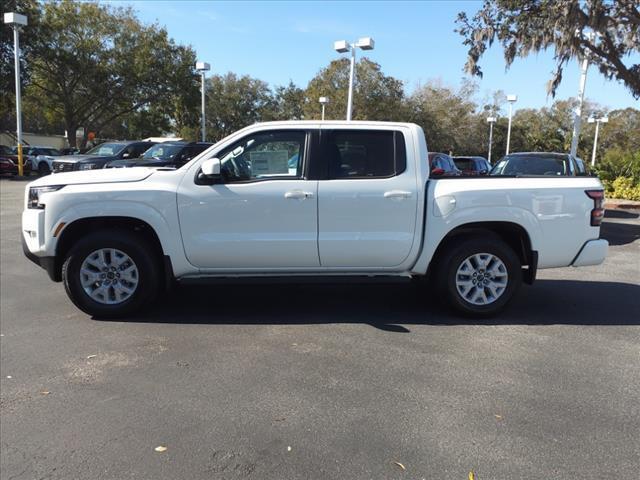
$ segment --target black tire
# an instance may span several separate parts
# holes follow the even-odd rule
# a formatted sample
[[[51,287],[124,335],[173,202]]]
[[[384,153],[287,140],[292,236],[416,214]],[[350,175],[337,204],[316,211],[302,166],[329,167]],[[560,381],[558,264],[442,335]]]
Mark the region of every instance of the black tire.
[[[49,166],[46,162],[40,162],[38,165],[38,175],[41,176],[45,176],[51,173]]]
[[[503,310],[513,298],[522,283],[522,268],[520,260],[512,248],[496,235],[489,233],[475,235],[471,237],[455,239],[445,250],[439,259],[434,280],[438,289],[440,296],[453,310],[465,316],[484,318],[494,316]],[[474,255],[483,253],[491,254],[498,258],[506,268],[507,274],[506,287],[498,297],[489,304],[480,305],[472,303],[459,292],[456,283],[457,272],[465,260]]]
[[[110,229],[97,231],[84,237],[73,246],[66,257],[62,267],[62,276],[66,292],[73,303],[82,311],[97,318],[119,318],[134,313],[152,302],[156,297],[159,291],[161,275],[161,264],[159,255],[154,254],[153,248],[145,242],[144,238],[123,230]],[[85,292],[80,279],[80,269],[84,261],[91,253],[104,248],[111,248],[119,250],[129,256],[137,266],[138,282],[137,286],[129,298],[118,304],[106,304],[96,301]]]

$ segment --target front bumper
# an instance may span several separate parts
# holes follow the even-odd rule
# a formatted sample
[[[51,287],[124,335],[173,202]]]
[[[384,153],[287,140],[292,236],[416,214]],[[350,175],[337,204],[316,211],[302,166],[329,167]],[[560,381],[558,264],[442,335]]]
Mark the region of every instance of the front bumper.
[[[608,241],[601,239],[596,240],[591,240],[586,242],[574,260],[571,265],[575,267],[598,265],[602,263],[606,257],[609,245]]]
[[[46,270],[48,275],[50,279],[57,282],[61,282],[61,277],[59,269],[57,268],[56,259],[55,257],[39,257],[34,254],[30,251],[26,241],[24,233],[21,235],[22,245],[23,251],[26,257],[37,265]]]

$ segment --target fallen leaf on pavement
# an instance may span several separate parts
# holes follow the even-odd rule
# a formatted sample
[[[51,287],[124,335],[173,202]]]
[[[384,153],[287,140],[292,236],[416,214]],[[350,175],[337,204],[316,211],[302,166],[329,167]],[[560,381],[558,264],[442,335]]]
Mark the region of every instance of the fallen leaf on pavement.
[[[470,471],[468,476],[468,480],[475,480],[475,476],[473,472],[474,471]]]
[[[96,354],[93,354],[88,356],[85,358],[89,359],[93,358],[97,356]]]
[[[41,391],[40,394],[43,395],[49,395],[50,393],[50,391]]]
[[[406,470],[406,467],[401,463],[396,461],[392,462],[395,464],[403,470]]]
[[[496,414],[494,415],[496,419],[502,419],[502,416],[500,415]]]
[[[167,447],[163,446],[159,446],[154,449],[157,452],[165,452],[167,449]]]

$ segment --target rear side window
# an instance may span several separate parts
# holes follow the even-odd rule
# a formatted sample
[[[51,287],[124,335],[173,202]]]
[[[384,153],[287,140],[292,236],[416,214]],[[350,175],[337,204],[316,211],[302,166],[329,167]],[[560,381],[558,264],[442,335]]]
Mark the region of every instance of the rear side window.
[[[337,130],[330,133],[326,146],[329,165],[329,178],[338,179],[384,178],[400,174],[406,169],[406,150],[402,133],[391,131],[361,131]]]

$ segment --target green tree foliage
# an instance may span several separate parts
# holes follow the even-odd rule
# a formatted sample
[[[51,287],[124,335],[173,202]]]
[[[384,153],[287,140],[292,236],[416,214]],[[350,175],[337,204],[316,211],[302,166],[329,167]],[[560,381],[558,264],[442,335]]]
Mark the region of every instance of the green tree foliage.
[[[85,131],[84,145],[89,130],[99,134],[124,131],[133,137],[159,133],[159,129],[171,124],[182,103],[187,103],[198,96],[197,79],[193,71],[195,55],[191,48],[177,45],[168,36],[166,30],[156,25],[146,26],[140,23],[129,8],[114,8],[93,3],[66,1],[40,4],[39,35],[31,41],[28,57],[29,78],[24,97],[33,97],[45,112],[55,115],[63,120],[70,145],[75,146],[75,131],[82,126]],[[136,123],[135,116],[146,118]],[[154,122],[146,122],[152,115]],[[128,115],[129,124],[123,123]],[[141,127],[132,129],[132,124]]]
[[[354,92],[352,118],[356,120],[373,120],[388,121],[399,120],[403,119],[404,93],[402,81],[386,75],[382,71],[380,65],[364,57],[356,65],[356,76],[354,84]],[[350,62],[346,59],[339,59],[331,62],[327,67],[322,69],[309,83],[305,92],[304,114],[306,119],[321,119],[321,107],[317,99],[322,96],[329,97],[330,103],[326,106],[325,119],[346,119],[346,110],[348,91]]]
[[[304,111],[305,91],[291,82],[286,86],[280,86],[276,87],[273,97],[273,110],[272,114],[273,120],[299,120],[304,119]]]
[[[207,141],[216,141],[238,130],[254,123],[274,119],[274,102],[271,90],[266,82],[246,75],[240,77],[233,73],[228,73],[224,75],[214,75],[207,79],[206,97],[207,113],[206,117],[207,123]]]
[[[609,79],[616,78],[625,84],[636,98],[640,98],[640,64],[631,64],[629,55],[640,50],[640,5],[637,0],[484,0],[482,7],[471,19],[463,12],[458,14],[458,32],[464,37],[464,43],[468,48],[468,58],[465,67],[468,72],[477,75],[483,75],[478,63],[487,48],[497,41],[503,48],[506,63],[509,67],[516,57],[524,57],[550,48],[554,49],[556,67],[547,88],[553,96],[561,81],[563,69],[570,60],[588,55],[592,63]],[[596,32],[595,37],[589,38],[588,32]]]

